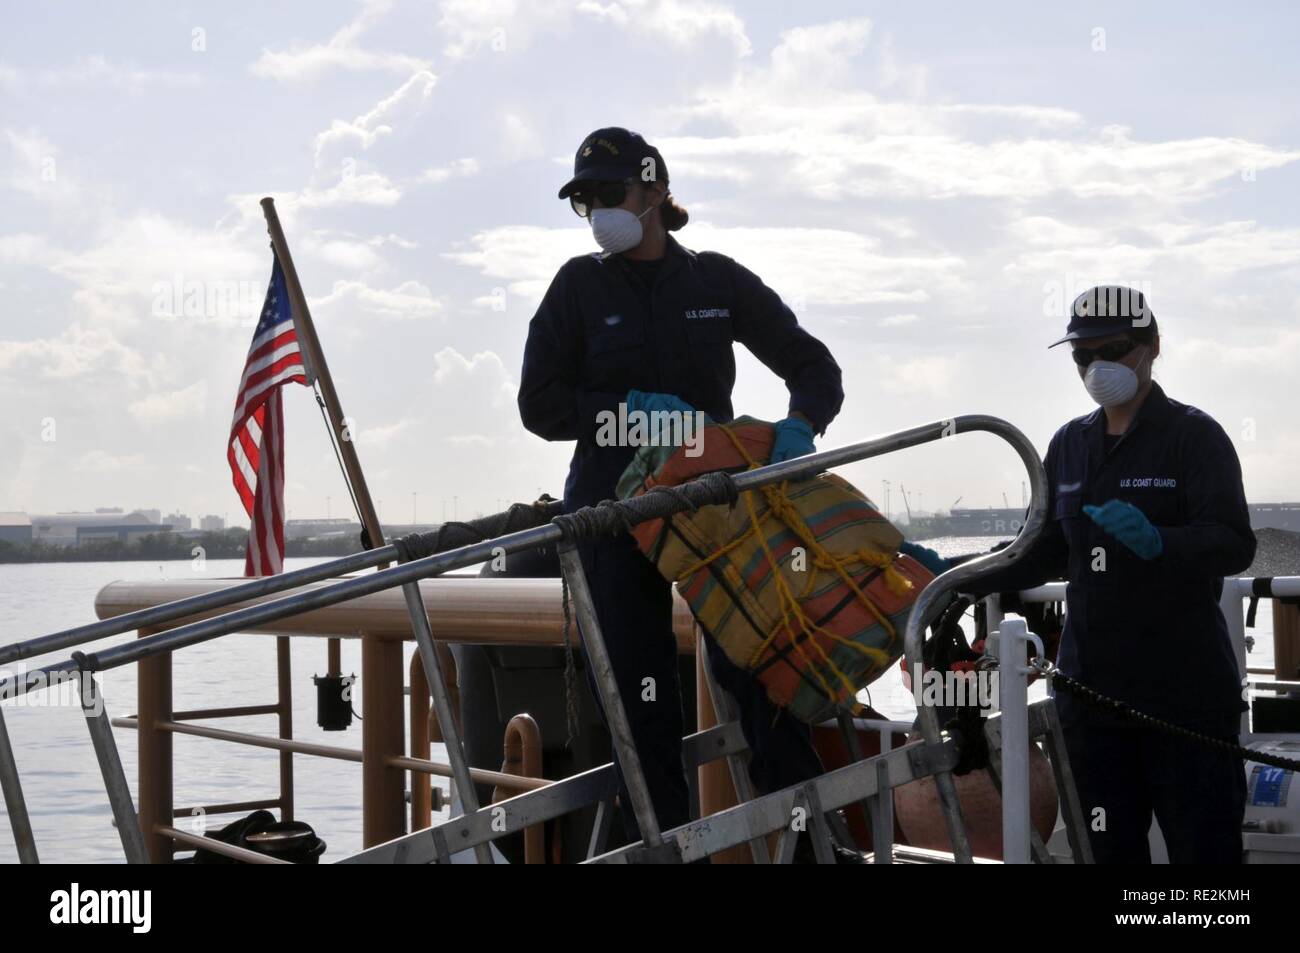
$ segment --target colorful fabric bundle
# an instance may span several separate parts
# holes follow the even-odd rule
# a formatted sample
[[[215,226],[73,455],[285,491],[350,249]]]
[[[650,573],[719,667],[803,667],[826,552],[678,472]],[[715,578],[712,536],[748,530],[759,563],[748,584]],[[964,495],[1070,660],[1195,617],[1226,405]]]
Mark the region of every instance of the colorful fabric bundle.
[[[912,604],[933,575],[917,561],[896,551],[903,537],[860,492],[843,479],[826,472],[806,481],[790,482],[743,493],[736,505],[707,507],[638,525],[633,532],[639,546],[664,577],[675,582],[699,622],[720,644],[730,659],[762,682],[772,700],[806,722],[824,721],[841,706],[856,707],[855,694],[886,670],[901,656],[903,631]],[[737,472],[758,466],[770,458],[773,424],[742,416],[728,425],[707,423],[698,442],[689,446],[642,447],[620,479],[617,494],[624,499],[658,485],[677,485],[714,470]]]

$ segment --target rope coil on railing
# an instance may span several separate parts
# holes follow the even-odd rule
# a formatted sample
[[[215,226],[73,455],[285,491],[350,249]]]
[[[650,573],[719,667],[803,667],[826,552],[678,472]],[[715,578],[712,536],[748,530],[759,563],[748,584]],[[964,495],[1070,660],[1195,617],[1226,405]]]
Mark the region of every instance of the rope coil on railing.
[[[550,521],[562,531],[564,542],[571,543],[579,539],[628,532],[638,523],[688,510],[693,511],[704,505],[731,504],[739,500],[739,490],[730,474],[720,471],[703,474],[690,483],[679,486],[655,485],[641,495],[622,500],[606,500],[555,517]]]
[[[500,537],[515,532],[543,525],[559,508],[560,503],[546,494],[533,503],[515,503],[503,512],[464,522],[459,521],[445,522],[430,532],[409,534],[393,539],[392,544],[397,551],[400,562],[409,562],[460,547]]]
[[[1238,744],[1160,719],[1136,709],[1125,702],[1107,696],[1063,673],[1049,661],[1037,659],[1030,663],[1052,681],[1053,686],[1059,685],[1092,707],[1109,711],[1126,720],[1226,753],[1233,754],[1248,761],[1300,772],[1300,761],[1248,748]]]

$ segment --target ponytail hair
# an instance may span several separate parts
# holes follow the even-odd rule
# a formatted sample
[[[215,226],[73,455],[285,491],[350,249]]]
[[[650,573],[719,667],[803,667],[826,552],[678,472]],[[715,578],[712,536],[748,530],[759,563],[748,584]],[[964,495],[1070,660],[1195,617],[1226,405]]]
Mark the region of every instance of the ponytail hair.
[[[687,224],[689,217],[687,210],[677,203],[672,193],[668,191],[664,200],[659,207],[661,220],[666,231],[677,231]]]

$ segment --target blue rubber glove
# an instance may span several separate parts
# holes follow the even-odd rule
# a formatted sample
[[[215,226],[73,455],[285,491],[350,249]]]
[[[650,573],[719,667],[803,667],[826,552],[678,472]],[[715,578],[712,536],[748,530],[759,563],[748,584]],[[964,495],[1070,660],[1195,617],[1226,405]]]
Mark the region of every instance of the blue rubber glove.
[[[625,400],[628,413],[644,413],[651,430],[652,445],[667,445],[678,446],[688,425],[693,426],[694,422],[689,416],[695,413],[694,408],[674,395],[630,390]],[[674,425],[673,418],[667,417],[665,413],[681,415],[678,423]]]
[[[1161,535],[1139,508],[1129,503],[1113,499],[1100,506],[1084,505],[1083,510],[1101,529],[1118,540],[1143,560],[1151,560],[1160,555],[1164,549]]]
[[[932,549],[904,540],[898,547],[899,552],[909,556],[919,562],[935,575],[939,575],[951,568],[951,563]]]
[[[813,440],[813,429],[809,423],[799,418],[787,417],[774,425],[774,441],[769,463],[776,463],[813,453],[816,449]]]
[[[637,390],[629,390],[625,402],[629,412],[638,411],[649,413],[660,411],[675,411],[683,413],[693,413],[695,409],[674,395],[644,392]]]

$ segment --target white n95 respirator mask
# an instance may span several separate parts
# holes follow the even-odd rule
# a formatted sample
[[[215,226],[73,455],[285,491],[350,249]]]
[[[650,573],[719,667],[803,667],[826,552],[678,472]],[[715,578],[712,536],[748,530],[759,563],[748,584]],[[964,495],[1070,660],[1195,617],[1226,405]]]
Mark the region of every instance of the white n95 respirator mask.
[[[1096,359],[1089,364],[1084,379],[1084,387],[1096,403],[1103,407],[1117,406],[1126,403],[1136,395],[1139,387],[1139,379],[1135,370],[1121,363]]]
[[[652,211],[653,206],[638,216],[629,210],[618,208],[603,208],[591,210],[590,222],[594,238],[601,249],[608,253],[615,254],[635,247],[641,243],[643,236],[642,217]]]

